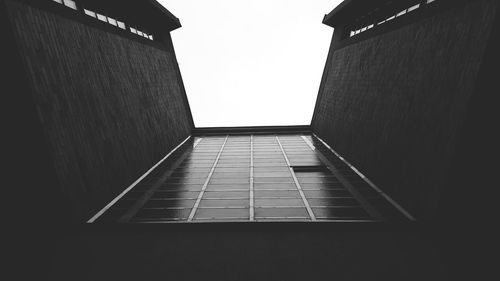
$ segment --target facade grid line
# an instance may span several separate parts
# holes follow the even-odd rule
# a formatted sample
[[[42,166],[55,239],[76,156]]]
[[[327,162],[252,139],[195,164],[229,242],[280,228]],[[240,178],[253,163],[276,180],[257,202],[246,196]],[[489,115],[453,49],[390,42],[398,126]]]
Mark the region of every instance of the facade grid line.
[[[309,215],[312,221],[316,221],[316,218],[309,204],[298,180],[293,169],[284,149],[280,141],[278,136],[276,135],[275,137],[285,160],[289,169],[290,173],[291,173],[296,187],[300,195]]]
[[[200,203],[214,172],[226,144],[229,137],[229,135],[226,135],[226,137],[221,147],[208,175],[200,192],[193,208],[190,213],[188,218],[188,222],[192,221],[200,204]]]
[[[254,148],[253,135],[251,135],[250,138],[250,180],[249,178],[250,183],[249,208],[250,221],[254,221],[255,219],[255,211],[254,206],[255,202],[254,197]]]

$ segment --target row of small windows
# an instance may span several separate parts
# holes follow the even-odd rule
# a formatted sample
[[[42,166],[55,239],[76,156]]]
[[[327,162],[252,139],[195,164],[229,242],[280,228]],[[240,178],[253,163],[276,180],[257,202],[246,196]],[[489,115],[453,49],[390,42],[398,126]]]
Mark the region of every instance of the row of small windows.
[[[66,6],[75,10],[77,10],[77,6],[75,1],[69,0],[53,0],[53,1],[58,3],[63,4]]]
[[[97,19],[103,22],[105,22],[112,25],[124,30],[127,30],[126,24],[123,22],[113,18],[106,16],[84,8],[83,10],[86,15]],[[129,27],[130,32],[153,41],[153,37],[152,35],[133,27]],[[78,10],[76,2],[72,0],[53,0],[53,1],[66,6],[72,9],[77,10]]]
[[[377,23],[377,25],[380,25],[390,21],[394,19],[417,9],[421,7],[421,4],[416,4],[393,15],[380,22]],[[376,25],[375,24],[371,24],[366,26],[350,32],[350,37],[351,37],[367,30],[372,28]],[[437,0],[426,0],[425,3],[428,4],[433,2]]]

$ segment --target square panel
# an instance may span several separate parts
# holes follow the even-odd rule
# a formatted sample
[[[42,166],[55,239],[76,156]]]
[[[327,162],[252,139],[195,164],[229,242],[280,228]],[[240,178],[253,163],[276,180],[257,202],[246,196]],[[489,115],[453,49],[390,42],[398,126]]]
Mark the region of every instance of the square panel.
[[[212,176],[212,179],[223,178],[247,178],[250,176],[250,172],[248,171],[244,171],[246,172],[214,172]]]
[[[254,189],[257,190],[297,190],[295,183],[254,183]]]
[[[307,212],[306,208],[255,208],[255,217],[258,218],[309,218],[309,214]]]
[[[294,180],[292,176],[291,175],[288,177],[254,177],[254,182],[258,184],[259,183],[294,183]]]
[[[209,184],[206,189],[208,191],[237,191],[235,190],[249,191],[250,189],[250,185],[248,184]]]
[[[249,208],[250,206],[250,201],[247,199],[204,199],[200,201],[199,207],[202,208],[208,208],[206,207],[213,208]]]
[[[233,177],[235,178],[211,178],[209,182],[209,184],[247,184],[247,186],[250,182],[250,178],[249,177],[245,178],[239,178]]]
[[[249,209],[245,208],[199,208],[196,213],[194,218],[197,219],[211,219],[232,218],[248,218],[249,220]]]
[[[289,171],[279,172],[255,172],[254,170],[254,177],[257,178],[262,178],[285,177],[291,177],[291,173]]]
[[[223,167],[217,166],[215,170],[214,169],[214,173],[244,173],[249,174],[250,172],[250,167]]]
[[[249,192],[247,191],[224,191],[220,192],[216,191],[208,191],[208,190],[204,192],[203,199],[245,199],[249,198]]]
[[[304,203],[303,203],[302,199],[295,198],[285,199],[275,199],[277,198],[270,199],[266,199],[256,198],[255,201],[255,207],[304,207]]]
[[[289,169],[290,168],[286,166],[280,167],[282,166],[275,166],[269,167],[263,166],[261,167],[255,167],[254,169],[254,173],[266,173],[281,172],[285,172],[290,173]]]
[[[297,191],[291,190],[293,191],[285,190],[255,190],[254,193],[255,198],[301,198],[300,193]]]

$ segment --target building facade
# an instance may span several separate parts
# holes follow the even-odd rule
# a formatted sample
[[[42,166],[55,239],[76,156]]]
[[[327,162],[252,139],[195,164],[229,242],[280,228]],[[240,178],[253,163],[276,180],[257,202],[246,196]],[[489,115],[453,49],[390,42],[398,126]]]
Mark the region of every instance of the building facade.
[[[274,133],[260,131],[235,133],[233,128],[213,133],[206,132],[195,136],[176,150],[165,163],[160,163],[153,171],[127,190],[92,218],[88,222],[113,223],[226,222],[334,222],[345,223],[408,222],[414,219],[407,212],[368,180],[309,130],[307,126],[300,131],[294,132],[282,132],[278,127]]]
[[[471,214],[485,205],[475,199],[471,202],[469,193],[484,192],[483,188],[475,189],[471,186],[487,186],[493,182],[482,163],[493,163],[493,135],[490,128],[498,117],[491,105],[496,103],[498,51],[498,1],[449,1],[445,0],[425,1],[345,1],[324,18],[324,23],[335,29],[320,88],[312,123],[312,130],[351,162],[418,219],[429,221],[441,216],[451,219],[460,217],[475,220],[482,212]],[[465,210],[459,202],[467,202],[474,206]]]
[[[71,1],[6,1],[1,2],[2,23],[8,51],[4,52],[3,69],[8,75],[4,84],[8,101],[12,128],[11,141],[18,154],[12,156],[11,163],[21,162],[19,169],[35,171],[32,179],[14,180],[29,194],[21,197],[28,198],[37,193],[45,203],[36,203],[42,207],[70,203],[63,209],[76,221],[86,220],[186,138],[194,127],[183,84],[169,32],[180,27],[179,20],[155,1],[93,1],[89,0]]]
[[[496,186],[496,133],[499,55],[498,0],[451,1],[447,0],[422,1],[346,0],[324,18],[324,23],[335,28],[311,126],[239,128],[194,128],[169,32],[180,27],[179,20],[153,0],[134,1],[62,0],[0,0],[2,46],[1,59],[3,96],[4,160],[11,168],[4,178],[3,197],[15,230],[7,252],[18,264],[13,268],[17,276],[35,274],[37,278],[21,279],[76,280],[192,280],[200,278],[219,280],[367,280],[441,280],[476,279],[485,273],[482,249],[489,247],[485,229],[498,204],[487,201]],[[65,222],[77,222],[76,228],[68,228]],[[425,224],[438,221],[438,228]]]

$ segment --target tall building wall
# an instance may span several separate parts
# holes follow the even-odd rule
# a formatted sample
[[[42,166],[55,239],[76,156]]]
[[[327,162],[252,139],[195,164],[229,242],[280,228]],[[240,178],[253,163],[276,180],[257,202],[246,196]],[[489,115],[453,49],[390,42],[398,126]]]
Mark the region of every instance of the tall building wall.
[[[468,103],[474,98],[478,73],[481,68],[498,6],[497,1],[486,0],[451,6],[430,16],[424,14],[408,23],[403,19],[385,31],[383,26],[360,35],[346,39],[342,43],[333,42],[323,79],[312,123],[313,130],[369,177],[386,192],[418,218],[427,218],[433,215],[442,190],[448,180],[450,162],[454,156],[459,129],[468,110]]]
[[[87,219],[112,199],[186,138],[190,135],[193,124],[173,50],[170,45],[141,38],[135,39],[133,34],[125,36],[107,30],[96,25],[91,25],[54,12],[20,2],[5,0],[5,5],[30,90],[19,94],[31,95],[47,144],[60,187],[75,208],[80,219]]]

